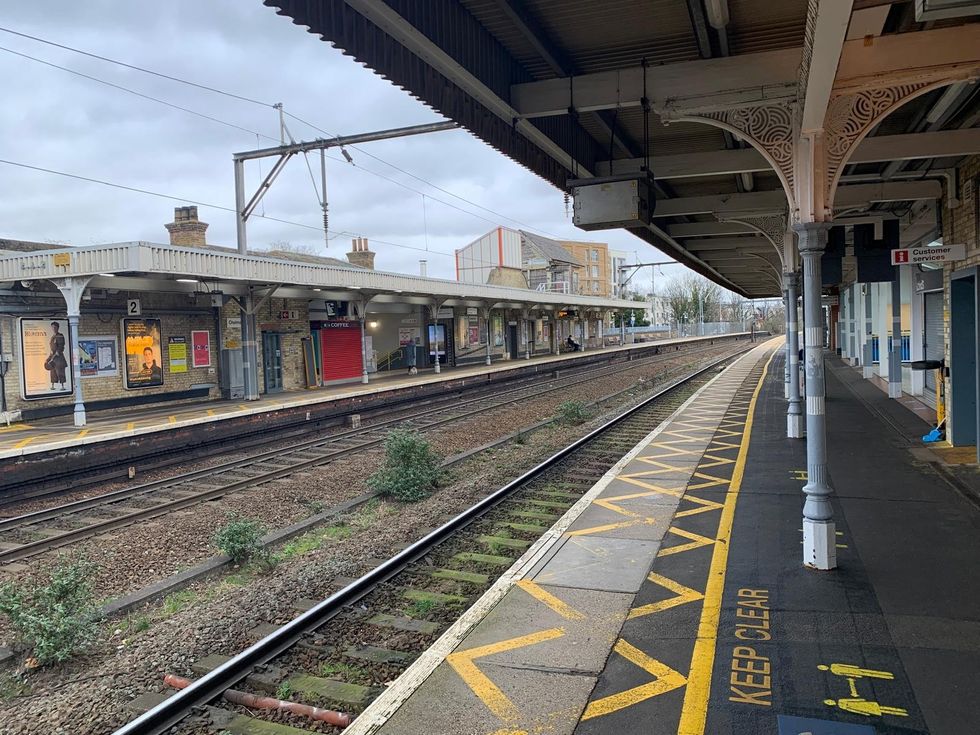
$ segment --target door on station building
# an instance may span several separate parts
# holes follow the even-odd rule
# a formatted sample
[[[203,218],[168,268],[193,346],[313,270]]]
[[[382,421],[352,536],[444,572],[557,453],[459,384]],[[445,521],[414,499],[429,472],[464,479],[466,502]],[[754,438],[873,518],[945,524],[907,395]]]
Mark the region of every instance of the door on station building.
[[[281,339],[279,333],[263,333],[263,352],[264,386],[264,393],[275,393],[283,390],[283,379],[281,345]]]
[[[519,359],[520,355],[519,332],[518,325],[515,323],[509,323],[507,329],[509,352],[511,359]]]
[[[945,350],[943,331],[943,291],[936,291],[923,294],[924,319],[923,342],[923,355],[925,360],[938,360],[944,358]],[[924,391],[923,396],[925,403],[936,409],[936,371],[929,370],[924,373]]]
[[[361,337],[361,326],[359,322],[342,320],[330,320],[320,323],[321,365],[321,375],[324,383],[350,380],[362,376],[363,360]]]
[[[950,376],[949,414],[947,435],[955,446],[975,445],[977,441],[977,320],[976,276],[975,269],[970,268],[970,275],[954,273],[950,283],[950,358],[948,367]]]

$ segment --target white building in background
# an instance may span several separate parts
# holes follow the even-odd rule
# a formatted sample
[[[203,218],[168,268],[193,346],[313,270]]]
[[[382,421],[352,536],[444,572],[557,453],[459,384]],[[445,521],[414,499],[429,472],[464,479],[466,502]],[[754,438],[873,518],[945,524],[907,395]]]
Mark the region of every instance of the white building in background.
[[[608,249],[610,282],[610,294],[616,297],[620,296],[620,287],[622,283],[629,275],[629,271],[624,272],[620,270],[621,267],[635,261],[635,256],[630,252]]]
[[[647,318],[653,326],[665,326],[669,327],[671,325],[672,317],[668,302],[665,297],[657,295],[647,294],[646,311]]]

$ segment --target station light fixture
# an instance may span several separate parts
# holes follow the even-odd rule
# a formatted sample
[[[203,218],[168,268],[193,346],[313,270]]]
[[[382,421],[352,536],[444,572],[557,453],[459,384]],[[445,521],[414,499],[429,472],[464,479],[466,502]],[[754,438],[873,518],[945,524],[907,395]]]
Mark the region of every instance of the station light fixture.
[[[369,328],[374,329],[375,329],[379,326],[379,322],[375,320],[373,320],[369,322],[368,323]]]
[[[191,283],[195,284],[199,282],[198,281],[197,279],[187,278],[178,278],[174,280],[179,283]]]

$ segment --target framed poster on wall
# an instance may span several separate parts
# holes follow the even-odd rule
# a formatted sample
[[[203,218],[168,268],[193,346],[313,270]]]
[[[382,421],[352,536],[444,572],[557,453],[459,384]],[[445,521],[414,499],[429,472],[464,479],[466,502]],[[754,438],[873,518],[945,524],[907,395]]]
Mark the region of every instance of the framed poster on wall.
[[[161,323],[160,319],[140,318],[123,318],[122,323],[123,340],[125,347],[125,389],[139,389],[162,386],[163,382],[161,332]]]
[[[504,322],[502,314],[494,314],[492,318],[493,344],[498,347],[504,345]]]
[[[77,339],[78,357],[81,377],[85,378],[94,377],[110,377],[118,375],[118,361],[117,352],[118,338],[113,336],[88,336]]]
[[[204,368],[211,367],[210,332],[206,330],[195,330],[191,332],[192,352],[192,367],[197,368]]]
[[[22,394],[25,399],[39,399],[71,394],[74,390],[72,370],[72,353],[68,319],[48,319],[20,318],[21,372]]]

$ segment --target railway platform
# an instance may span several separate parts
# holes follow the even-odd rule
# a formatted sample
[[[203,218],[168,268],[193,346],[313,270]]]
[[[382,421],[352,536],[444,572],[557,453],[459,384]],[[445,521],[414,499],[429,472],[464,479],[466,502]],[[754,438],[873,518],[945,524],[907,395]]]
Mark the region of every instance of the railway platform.
[[[402,371],[372,375],[368,384],[352,383],[298,391],[262,395],[258,401],[224,400],[195,401],[161,406],[90,412],[88,423],[83,429],[74,427],[70,415],[37,420],[0,427],[0,460],[68,448],[75,449],[89,445],[178,431],[209,424],[227,424],[229,429],[242,422],[259,416],[367,402],[374,397],[389,399],[409,395],[423,395],[473,384],[494,382],[548,370],[579,367],[607,359],[630,359],[694,343],[749,338],[749,333],[700,338],[691,337],[613,346],[585,351],[502,361],[490,365],[478,364],[455,367],[444,367],[439,374],[428,368],[411,377]]]
[[[612,468],[479,602],[346,730],[353,735],[430,732],[493,735],[541,733],[687,735],[894,735],[916,733],[947,735],[980,732],[980,593],[974,567],[980,555],[980,511],[958,479],[938,469],[916,445],[927,424],[832,357],[827,357],[828,452],[837,523],[838,569],[828,573],[802,567],[801,488],[806,476],[804,442],[786,439],[781,340],[771,340],[753,349],[696,394]]]

